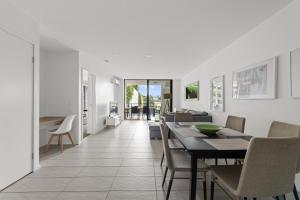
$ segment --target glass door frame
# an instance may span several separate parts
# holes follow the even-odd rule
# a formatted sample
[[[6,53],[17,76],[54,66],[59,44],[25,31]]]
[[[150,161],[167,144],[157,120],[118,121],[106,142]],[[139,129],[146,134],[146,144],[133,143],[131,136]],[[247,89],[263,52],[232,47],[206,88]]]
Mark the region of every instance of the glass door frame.
[[[147,108],[147,119],[148,121],[151,120],[150,114],[149,113],[150,109],[149,108],[150,104],[149,97],[149,85],[150,81],[169,81],[170,85],[170,92],[171,96],[170,103],[170,112],[172,112],[173,106],[173,80],[171,79],[124,79],[124,108],[123,113],[124,111],[124,116],[126,115],[125,111],[126,97],[126,81],[131,81],[138,80],[136,81],[143,80],[147,82],[147,104],[146,102]]]

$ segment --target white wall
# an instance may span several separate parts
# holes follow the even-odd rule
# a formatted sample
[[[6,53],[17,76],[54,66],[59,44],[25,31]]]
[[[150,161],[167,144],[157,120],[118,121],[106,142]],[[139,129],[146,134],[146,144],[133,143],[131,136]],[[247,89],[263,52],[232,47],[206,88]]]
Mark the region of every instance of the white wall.
[[[181,108],[181,100],[180,102],[181,96],[181,80],[177,79],[174,79],[173,82],[173,90],[172,88],[173,92],[173,110],[175,107],[178,111],[179,108]]]
[[[95,57],[83,52],[79,52],[79,65],[80,69],[84,68],[84,69],[88,70],[90,74],[94,74],[96,77],[96,85],[95,89],[96,93],[96,111],[95,115],[96,114],[95,120],[96,120],[95,126],[95,130],[94,134],[100,131],[105,128],[105,119],[109,114],[109,102],[111,101],[115,101],[115,86],[111,82],[112,75],[107,73],[106,73],[105,69],[110,66],[108,66],[105,62],[101,61]]]
[[[39,167],[39,146],[38,148],[39,142],[39,25],[30,17],[25,14],[21,11],[17,9],[6,0],[0,0],[0,28],[25,40],[33,44],[34,46],[34,54],[35,58],[34,69],[34,114],[33,118],[34,122],[33,138],[34,150],[34,155],[33,168],[36,169]]]
[[[73,127],[71,132],[76,144],[80,142],[79,119],[78,104],[79,104],[78,91],[79,80],[78,79],[79,75],[78,64],[78,52],[74,51],[66,52],[52,52],[41,50],[40,55],[40,116],[66,116],[72,114],[78,115],[73,124]],[[40,146],[44,146],[47,142],[48,136],[45,132],[46,130],[40,132]],[[64,143],[69,143],[66,137]]]
[[[290,95],[290,68],[289,51],[300,47],[300,1],[296,0],[282,10],[236,41],[212,58],[184,77],[182,81],[181,90],[183,91],[184,85],[200,79],[200,101],[192,102],[184,101],[184,94],[181,95],[182,106],[186,108],[201,110],[209,110],[209,80],[214,77],[220,75],[225,75],[226,113],[212,113],[214,122],[220,124],[224,124],[228,113],[247,117],[246,128],[246,133],[256,136],[266,136],[271,122],[274,120],[300,124],[300,99],[293,99]],[[232,71],[264,60],[274,56],[279,56],[278,87],[278,98],[274,100],[232,100]]]

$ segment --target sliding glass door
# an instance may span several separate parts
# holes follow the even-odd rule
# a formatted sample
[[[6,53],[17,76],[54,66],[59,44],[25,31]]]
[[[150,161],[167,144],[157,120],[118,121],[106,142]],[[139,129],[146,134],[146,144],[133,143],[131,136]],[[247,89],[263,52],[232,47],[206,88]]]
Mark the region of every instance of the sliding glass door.
[[[172,80],[160,80],[146,79],[132,80],[126,79],[124,86],[124,94],[125,104],[124,113],[125,119],[150,120],[155,121],[159,121],[161,115],[166,112],[171,111],[172,105]]]

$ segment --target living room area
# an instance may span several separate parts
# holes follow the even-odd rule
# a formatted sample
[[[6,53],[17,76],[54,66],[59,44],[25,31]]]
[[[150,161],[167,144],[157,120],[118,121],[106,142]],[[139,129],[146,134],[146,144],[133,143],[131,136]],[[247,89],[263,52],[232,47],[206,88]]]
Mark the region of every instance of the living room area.
[[[300,78],[300,0],[252,0],[238,1],[234,0],[148,1],[134,0],[130,1],[106,0],[91,1],[55,0],[1,0],[0,5],[0,65],[3,70],[0,76],[2,94],[0,108],[1,127],[0,155],[2,166],[0,172],[0,200],[18,199],[73,200],[215,200],[242,199],[246,200],[299,199],[300,181]]]

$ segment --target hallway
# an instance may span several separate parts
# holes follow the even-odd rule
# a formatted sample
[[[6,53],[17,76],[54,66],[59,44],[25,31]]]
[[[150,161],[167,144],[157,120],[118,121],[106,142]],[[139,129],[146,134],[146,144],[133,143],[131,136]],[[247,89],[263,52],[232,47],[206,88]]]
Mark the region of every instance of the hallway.
[[[81,145],[66,150],[61,154],[41,162],[41,168],[34,173],[29,175],[8,188],[0,194],[0,200],[55,200],[140,200],[163,200],[165,196],[161,186],[162,178],[162,170],[160,166],[160,161],[162,150],[162,145],[160,140],[149,140],[147,122],[143,121],[132,121],[128,120],[123,122],[120,126],[114,129],[107,129],[96,135],[92,135],[86,138]],[[188,199],[188,192],[189,184],[188,180],[175,180],[172,190],[170,200],[183,200]],[[216,190],[216,199],[228,199],[222,191]],[[178,173],[178,176],[183,176],[187,177],[190,174],[182,174]],[[198,199],[203,198],[200,193]],[[199,187],[199,194],[201,190]]]

